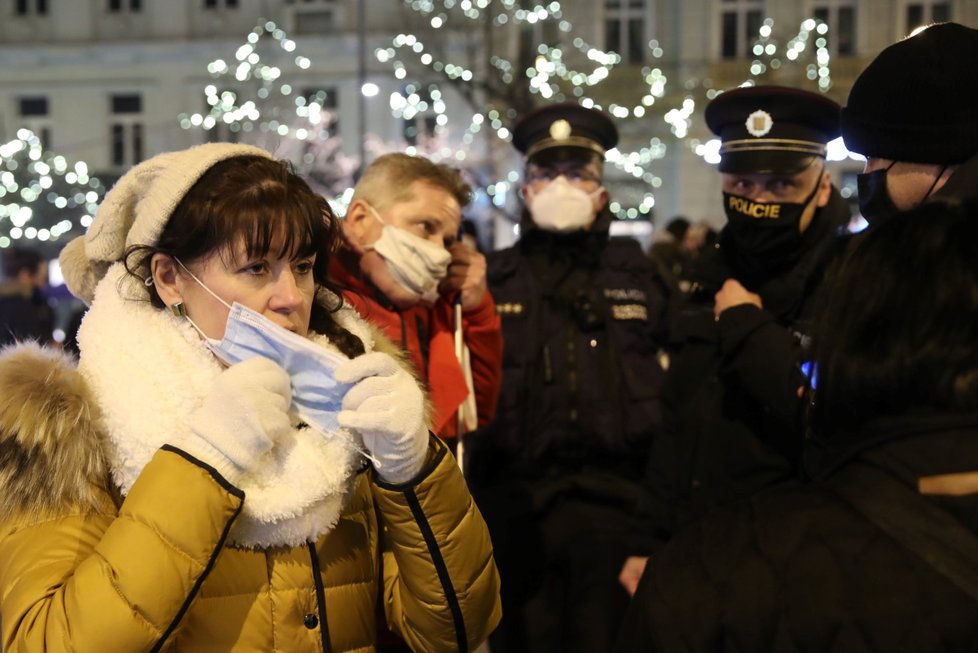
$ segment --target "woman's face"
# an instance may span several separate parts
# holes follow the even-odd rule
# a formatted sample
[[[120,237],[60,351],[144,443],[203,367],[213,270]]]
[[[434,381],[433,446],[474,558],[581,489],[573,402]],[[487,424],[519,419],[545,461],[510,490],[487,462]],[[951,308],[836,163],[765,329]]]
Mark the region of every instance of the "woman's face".
[[[187,310],[187,314],[208,337],[218,339],[223,337],[229,309],[203,287],[204,286],[229,305],[236,302],[261,314],[278,325],[303,336],[308,334],[311,310],[316,290],[313,272],[316,256],[292,258],[278,258],[279,248],[274,244],[263,257],[248,258],[245,243],[240,242],[226,255],[216,253],[187,265],[191,272],[199,279],[199,283],[177,264],[175,271],[177,276],[176,285]]]

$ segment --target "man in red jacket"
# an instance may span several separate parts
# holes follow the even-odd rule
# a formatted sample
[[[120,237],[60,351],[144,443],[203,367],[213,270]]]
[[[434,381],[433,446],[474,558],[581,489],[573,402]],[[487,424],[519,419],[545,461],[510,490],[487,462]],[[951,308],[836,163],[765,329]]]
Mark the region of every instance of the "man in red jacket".
[[[414,156],[394,152],[378,158],[367,168],[357,185],[342,226],[346,244],[333,259],[332,277],[348,287],[343,296],[366,320],[376,324],[408,351],[422,378],[426,380],[434,411],[434,431],[454,446],[461,422],[463,432],[488,423],[494,415],[501,379],[502,339],[500,321],[487,286],[485,258],[473,248],[456,239],[461,223],[461,208],[469,203],[471,190],[456,169]],[[458,318],[470,365],[475,406],[473,411],[464,368],[459,362],[455,337]]]

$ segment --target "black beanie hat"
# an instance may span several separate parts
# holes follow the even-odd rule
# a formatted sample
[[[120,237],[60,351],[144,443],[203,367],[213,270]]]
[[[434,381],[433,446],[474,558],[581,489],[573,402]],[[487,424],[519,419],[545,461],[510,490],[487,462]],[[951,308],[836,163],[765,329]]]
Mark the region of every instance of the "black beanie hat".
[[[938,164],[958,164],[978,154],[978,30],[950,22],[932,25],[916,35],[897,42],[884,49],[856,79],[841,114],[842,135],[847,148],[863,155],[907,162]]]

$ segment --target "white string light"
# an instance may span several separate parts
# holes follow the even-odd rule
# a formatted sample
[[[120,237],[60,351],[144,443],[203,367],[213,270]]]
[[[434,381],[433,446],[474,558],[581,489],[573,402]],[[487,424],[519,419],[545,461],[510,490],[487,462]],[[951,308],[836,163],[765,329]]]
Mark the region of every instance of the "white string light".
[[[592,47],[581,38],[574,38],[569,45],[594,67],[585,70],[568,65],[564,49],[541,43],[532,66],[520,71],[508,58],[490,52],[489,65],[503,87],[525,82],[528,91],[548,101],[576,100],[583,105],[605,110],[617,120],[661,120],[677,143],[707,157],[712,148],[689,136],[696,110],[721,92],[705,80],[685,79],[683,91],[671,95],[679,98],[679,106],[664,106],[662,101],[672,90],[661,66],[646,66],[641,69],[641,99],[635,105],[603,104],[597,97],[602,85],[622,61],[617,53]],[[828,25],[810,18],[802,23],[797,34],[780,47],[774,35],[774,22],[769,18],[762,23],[752,49],[753,56],[744,84],[753,84],[766,74],[788,64],[800,64],[806,53],[813,53],[813,62],[806,65],[806,76],[824,92],[831,88],[827,43]],[[448,29],[454,15],[472,21],[492,19],[495,25],[517,24],[552,25],[561,33],[573,32],[573,26],[564,16],[559,2],[542,2],[531,8],[518,7],[516,0],[497,1],[494,17],[486,13],[490,0],[403,0],[405,5],[427,18],[426,23],[436,31]],[[407,79],[409,62],[416,62],[455,83],[473,80],[474,71],[437,57],[417,34],[401,33],[394,38],[390,47],[375,50],[377,60],[392,66],[396,78]],[[606,160],[627,175],[644,182],[654,189],[661,187],[662,179],[651,170],[654,162],[667,156],[668,144],[657,137],[629,152],[614,150],[606,154]],[[489,106],[484,113],[475,113],[461,139],[460,160],[465,160],[465,150],[485,126],[503,141],[512,138],[505,125],[517,117],[509,107]],[[423,99],[409,92],[390,96],[391,112],[396,118],[409,119],[428,110]],[[484,190],[495,206],[502,208],[514,185],[520,181],[511,177],[486,183]],[[653,192],[642,195],[637,207],[611,206],[618,217],[628,219],[650,212],[655,203]],[[652,59],[660,59],[664,53],[657,39],[647,43]],[[441,126],[444,111],[436,111]]]
[[[80,160],[72,164],[63,156],[44,150],[38,137],[28,129],[19,129],[15,139],[0,145],[0,248],[6,248],[20,240],[33,240],[43,242],[56,242],[66,235],[70,237],[81,234],[91,223],[98,205],[107,190],[98,178],[90,176],[87,164]]]
[[[201,129],[208,131],[224,127],[236,138],[274,150],[277,155],[293,162],[298,170],[318,191],[331,196],[340,194],[353,183],[353,174],[359,165],[358,159],[343,154],[340,140],[335,132],[335,117],[327,105],[329,98],[326,90],[319,90],[307,96],[304,89],[297,88],[290,82],[314,66],[309,58],[297,52],[297,45],[275,22],[260,20],[231,58],[211,60],[206,69],[214,81],[203,89],[207,110],[200,112],[178,114],[178,121],[183,129]],[[368,95],[380,89],[366,83],[361,91]]]

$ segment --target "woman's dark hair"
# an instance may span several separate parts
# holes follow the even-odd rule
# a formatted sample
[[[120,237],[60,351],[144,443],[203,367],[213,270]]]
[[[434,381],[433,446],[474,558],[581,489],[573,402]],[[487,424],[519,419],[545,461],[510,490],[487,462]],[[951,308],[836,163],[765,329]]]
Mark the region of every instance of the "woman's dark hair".
[[[930,202],[881,224],[856,238],[848,255],[835,268],[824,287],[814,331],[814,352],[818,375],[811,415],[813,435],[821,438],[856,429],[875,418],[917,414],[977,411],[978,403],[978,202]]]
[[[317,254],[313,274],[316,285],[332,291],[337,298],[335,305],[329,307],[313,302],[309,329],[327,336],[345,354],[352,357],[364,352],[363,343],[334,320],[332,314],[342,306],[342,296],[328,277],[330,260],[338,244],[338,227],[337,220],[327,201],[315,193],[286,163],[258,156],[237,156],[220,161],[205,172],[176,206],[156,246],[135,246],[126,251],[125,261],[128,272],[141,280],[149,277],[151,257],[157,253],[166,254],[188,264],[216,252],[228,262],[234,243],[245,242],[248,257],[264,256],[275,244],[278,248],[277,256],[297,259]],[[154,286],[149,286],[150,301],[157,308],[165,307]]]

